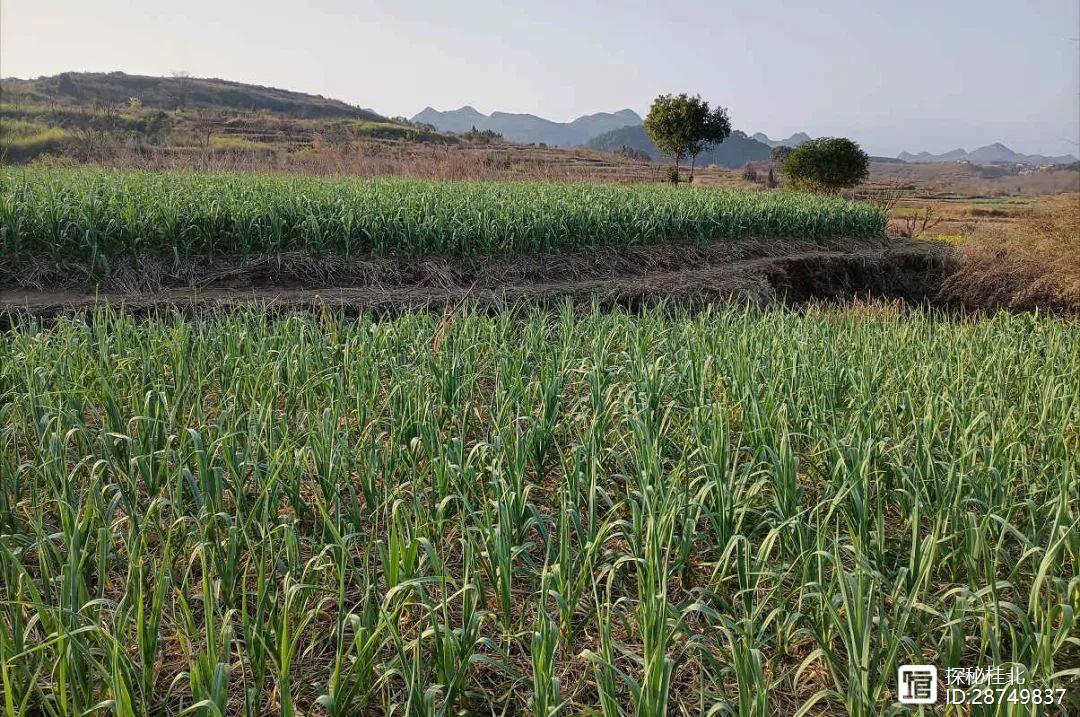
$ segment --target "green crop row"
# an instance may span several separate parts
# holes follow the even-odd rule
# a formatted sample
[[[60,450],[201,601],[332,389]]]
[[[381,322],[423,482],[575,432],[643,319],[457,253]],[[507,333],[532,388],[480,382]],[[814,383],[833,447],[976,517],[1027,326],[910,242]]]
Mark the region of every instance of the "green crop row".
[[[1067,714],[1076,712],[1080,543],[1080,328],[1055,319],[1003,315],[971,324],[924,312],[721,310],[578,315],[569,308],[560,313],[410,315],[380,322],[334,315],[272,319],[260,312],[138,320],[101,311],[44,327],[23,319],[0,340],[0,692],[5,715],[359,715],[554,714],[639,715],[909,714],[896,703],[896,666],[912,662],[948,667],[1023,666],[1028,687],[1073,687]],[[1029,714],[1017,705],[994,714]]]
[[[652,243],[707,241],[750,236],[853,237],[884,234],[885,215],[866,205],[836,199],[789,193],[748,192],[684,187],[533,183],[436,182],[396,179],[356,180],[258,175],[130,172],[94,170],[21,170],[0,172],[0,250],[10,258],[32,255],[89,262],[148,254],[186,259],[294,251],[351,255],[443,255],[467,257],[489,253],[527,253]]]

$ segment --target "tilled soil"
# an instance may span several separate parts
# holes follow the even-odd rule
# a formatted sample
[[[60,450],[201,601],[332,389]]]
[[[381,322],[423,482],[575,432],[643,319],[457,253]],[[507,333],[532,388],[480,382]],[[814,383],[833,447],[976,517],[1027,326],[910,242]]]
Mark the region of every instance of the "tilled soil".
[[[361,312],[396,313],[405,310],[451,306],[467,301],[490,306],[559,302],[566,299],[630,307],[666,301],[692,306],[733,299],[760,304],[776,302],[841,301],[859,298],[901,300],[911,303],[947,304],[939,290],[951,270],[952,256],[943,246],[895,239],[822,244],[782,239],[715,243],[697,246],[655,246],[468,262],[429,260],[411,263],[403,260],[341,261],[294,256],[254,258],[241,262],[177,268],[152,263],[128,268],[97,288],[22,288],[0,291],[0,311],[50,316],[86,309],[103,302],[139,314],[174,308],[187,312],[259,304],[274,312],[325,307]]]

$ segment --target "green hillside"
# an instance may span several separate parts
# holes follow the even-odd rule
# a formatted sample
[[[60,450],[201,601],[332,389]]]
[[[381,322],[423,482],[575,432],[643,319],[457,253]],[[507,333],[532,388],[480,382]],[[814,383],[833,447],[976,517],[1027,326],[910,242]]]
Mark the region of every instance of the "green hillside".
[[[724,142],[705,151],[696,159],[699,166],[717,165],[729,168],[739,168],[752,161],[763,161],[768,159],[770,150],[768,146],[749,137],[741,131],[734,131]],[[618,152],[625,149],[630,149],[645,153],[654,160],[663,159],[662,155],[648,136],[642,125],[632,125],[605,133],[594,138],[587,143],[588,147],[607,152]]]

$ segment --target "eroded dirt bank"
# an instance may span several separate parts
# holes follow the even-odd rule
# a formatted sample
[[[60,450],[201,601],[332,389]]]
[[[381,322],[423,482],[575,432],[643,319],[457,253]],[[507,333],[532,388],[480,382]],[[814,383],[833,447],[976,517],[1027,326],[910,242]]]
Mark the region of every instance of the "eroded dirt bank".
[[[259,303],[278,311],[333,307],[359,312],[393,313],[416,308],[438,308],[469,301],[496,306],[523,303],[551,303],[567,298],[613,306],[636,306],[666,300],[692,305],[725,300],[800,303],[817,300],[883,299],[968,309],[993,308],[950,293],[948,286],[956,284],[957,259],[946,245],[893,239],[823,244],[793,240],[722,242],[701,246],[644,247],[462,263],[438,260],[411,263],[399,260],[345,261],[297,256],[254,258],[243,262],[171,267],[150,262],[121,269],[109,282],[95,288],[38,286],[0,291],[0,311],[49,316],[85,309],[103,301],[138,314],[166,308],[194,311]],[[1080,306],[1047,308],[1073,314]]]

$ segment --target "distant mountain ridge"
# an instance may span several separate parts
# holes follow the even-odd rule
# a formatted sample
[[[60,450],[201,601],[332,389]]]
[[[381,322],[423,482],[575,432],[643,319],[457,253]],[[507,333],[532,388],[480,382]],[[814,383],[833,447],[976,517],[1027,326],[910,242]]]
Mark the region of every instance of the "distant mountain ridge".
[[[292,117],[311,119],[328,119],[335,118],[380,121],[387,119],[373,111],[317,95],[213,78],[167,77],[132,75],[117,71],[108,73],[68,72],[26,80],[15,78],[3,78],[0,83],[6,99],[16,95],[29,101],[49,101],[61,104],[82,105],[99,102],[114,105],[127,104],[131,98],[137,98],[143,107],[172,110],[181,106],[188,107],[241,111],[263,110]]]
[[[1049,156],[1036,154],[1028,155],[1018,153],[1000,143],[994,143],[969,152],[963,149],[957,149],[937,155],[925,151],[915,154],[902,151],[897,158],[906,162],[931,163],[948,163],[964,161],[979,165],[996,164],[1022,164],[1043,165],[1070,164],[1076,162],[1077,158],[1072,155]]]
[[[696,160],[697,166],[717,165],[729,168],[739,168],[752,161],[763,161],[769,158],[771,147],[748,136],[743,132],[736,130],[722,143],[713,146],[701,153]],[[619,152],[623,147],[646,153],[651,159],[658,160],[664,158],[644,129],[643,125],[634,125],[611,131],[590,140],[585,146],[605,152]]]
[[[582,145],[592,138],[614,129],[642,123],[642,119],[634,110],[626,109],[611,113],[603,112],[583,116],[567,123],[557,122],[529,114],[494,112],[487,116],[468,105],[455,110],[439,111],[428,106],[409,120],[430,125],[441,131],[456,132],[466,132],[473,128],[498,132],[507,140],[522,143],[542,143],[553,146],[565,147]]]
[[[394,123],[372,110],[318,95],[214,78],[146,76],[115,72],[66,72],[34,79],[0,78],[0,91],[6,104],[15,105],[22,101],[67,106],[126,105],[133,97],[145,108],[169,110],[185,107],[242,112],[261,111],[302,119],[323,120],[350,119]],[[494,130],[510,141],[522,143],[544,143],[556,147],[587,146],[614,152],[624,146],[645,152],[657,160],[661,156],[644,131],[640,114],[630,109],[584,115],[570,122],[557,122],[534,115],[500,112],[485,115],[469,105],[455,110],[443,112],[428,107],[410,119],[414,122],[428,124],[444,132],[465,132],[472,128]],[[900,152],[896,160],[873,156],[874,161],[897,161],[927,163],[970,162],[977,165],[1000,164],[1056,165],[1076,163],[1074,155],[1021,154],[1000,143],[993,143],[969,152],[961,148],[940,154]],[[774,140],[760,131],[750,136],[737,131],[722,144],[701,155],[702,162],[733,166],[768,159],[768,149],[781,145],[796,147],[812,138],[805,132],[797,132],[785,139]]]
[[[751,136],[751,138],[770,147],[785,146],[794,148],[812,139],[809,135],[804,132],[799,132],[795,133],[786,139],[778,140],[772,140],[765,134],[761,132],[757,132]]]

